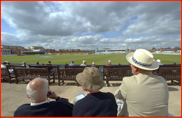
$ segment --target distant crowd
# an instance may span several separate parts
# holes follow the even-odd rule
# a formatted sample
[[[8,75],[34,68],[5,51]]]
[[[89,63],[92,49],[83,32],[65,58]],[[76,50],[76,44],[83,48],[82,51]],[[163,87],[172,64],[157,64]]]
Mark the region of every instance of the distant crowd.
[[[47,61],[49,62],[46,64],[42,63],[41,65],[38,60],[35,65],[36,66],[42,66],[40,65],[45,66],[52,66],[51,61]],[[6,61],[1,64],[1,68],[6,68],[6,65],[10,65],[10,62]],[[87,66],[86,61],[87,60],[83,60],[82,64],[79,65],[81,66]],[[28,68],[30,67],[25,63],[27,62],[23,61],[21,66],[24,66]],[[108,60],[108,62],[106,66],[114,66],[111,64],[111,60]],[[160,59],[157,59],[156,62],[160,65],[164,65],[162,64]],[[74,61],[71,61],[71,64],[70,62],[69,66],[75,66]],[[96,66],[95,62],[92,62],[91,66],[94,67]],[[69,65],[67,64],[66,62],[66,65]],[[119,65],[121,65],[120,62]],[[154,58],[153,60],[155,61]]]

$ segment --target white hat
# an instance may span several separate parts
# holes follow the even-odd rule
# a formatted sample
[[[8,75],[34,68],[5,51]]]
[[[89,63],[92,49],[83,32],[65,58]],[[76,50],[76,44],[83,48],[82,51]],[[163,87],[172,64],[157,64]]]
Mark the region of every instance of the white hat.
[[[134,53],[132,52],[126,55],[126,58],[128,62],[136,67],[137,67],[144,70],[155,70],[159,68],[159,66],[157,62],[155,61],[153,61],[153,57],[152,53],[151,53],[148,51],[144,49],[137,49]]]
[[[111,60],[108,60],[109,63],[111,63]]]
[[[161,63],[161,60],[159,59],[155,60],[159,63]]]
[[[92,62],[92,64],[95,64],[95,62]]]
[[[83,64],[84,63],[87,61],[83,60]]]

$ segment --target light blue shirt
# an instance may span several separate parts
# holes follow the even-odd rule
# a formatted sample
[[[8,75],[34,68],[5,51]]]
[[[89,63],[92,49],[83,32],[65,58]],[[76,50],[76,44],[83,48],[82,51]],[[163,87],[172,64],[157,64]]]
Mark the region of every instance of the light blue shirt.
[[[163,64],[159,62],[158,65],[163,65]]]
[[[76,65],[72,63],[70,64],[68,65],[70,66],[72,66]]]
[[[82,64],[79,66],[86,66],[86,64]]]

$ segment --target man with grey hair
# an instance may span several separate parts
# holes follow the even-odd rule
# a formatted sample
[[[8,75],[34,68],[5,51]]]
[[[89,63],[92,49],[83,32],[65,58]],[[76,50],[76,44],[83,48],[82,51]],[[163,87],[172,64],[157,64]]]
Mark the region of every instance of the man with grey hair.
[[[90,66],[95,67],[96,66],[94,61],[93,63],[92,61],[92,65]]]
[[[83,64],[79,65],[82,66],[86,66],[86,60],[83,60]]]
[[[72,114],[73,104],[69,103],[67,99],[61,98],[55,94],[55,92],[49,89],[48,83],[47,80],[39,78],[35,78],[35,79],[29,82],[26,89],[26,93],[27,97],[31,99],[31,104],[26,104],[22,105],[15,111],[14,116],[15,117],[59,117],[72,116]],[[47,96],[50,98],[57,100],[55,101],[46,100]]]
[[[111,64],[111,60],[108,60],[108,64],[105,66],[114,66]]]

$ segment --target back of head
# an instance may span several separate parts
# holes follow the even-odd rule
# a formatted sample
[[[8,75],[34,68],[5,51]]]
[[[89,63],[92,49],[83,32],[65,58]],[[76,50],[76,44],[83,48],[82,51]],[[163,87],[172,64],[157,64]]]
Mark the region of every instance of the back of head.
[[[92,62],[92,65],[95,65],[95,62]]]
[[[36,62],[36,64],[39,64],[39,62]]]
[[[157,59],[157,63],[161,63],[161,60],[159,59]]]
[[[30,97],[31,101],[34,102],[39,101],[46,100],[46,98],[48,91],[48,84],[47,80],[39,78],[35,78],[35,79],[29,82],[26,89],[27,96]]]
[[[111,60],[108,60],[108,63],[111,63]]]
[[[76,79],[79,84],[86,89],[90,91],[97,91],[101,89],[104,85],[104,81],[103,80],[100,76],[100,72],[98,68],[92,67],[86,67],[83,71],[82,73],[77,74]]]
[[[3,65],[7,65],[8,63],[7,62],[3,62]]]
[[[86,64],[86,62],[87,61],[83,60],[83,64]]]
[[[21,63],[24,65],[27,63],[24,61]]]
[[[74,62],[75,61],[71,61],[72,65]]]
[[[48,63],[51,63],[51,61],[48,61]]]

